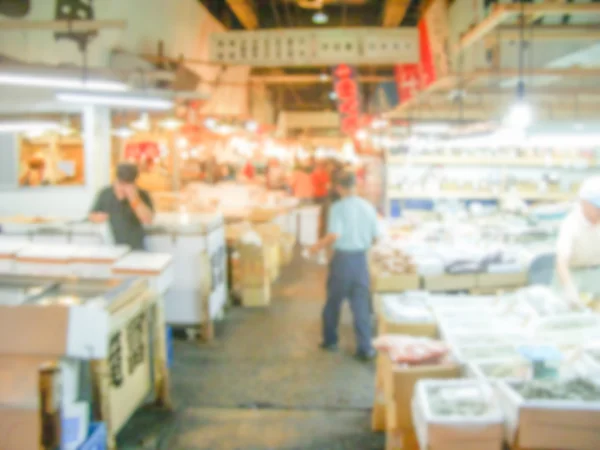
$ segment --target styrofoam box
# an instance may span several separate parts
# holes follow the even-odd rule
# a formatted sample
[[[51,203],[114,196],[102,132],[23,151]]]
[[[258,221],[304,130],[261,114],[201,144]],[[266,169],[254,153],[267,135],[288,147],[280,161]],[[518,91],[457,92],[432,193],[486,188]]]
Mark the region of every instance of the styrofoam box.
[[[503,445],[503,416],[492,391],[488,385],[477,380],[422,380],[418,382],[413,399],[413,420],[419,445],[422,450],[501,450]],[[479,416],[440,416],[435,414],[431,408],[428,397],[428,390],[434,387],[446,387],[455,389],[465,394],[480,396],[490,406],[486,414]]]
[[[156,227],[147,237],[148,248],[152,251],[172,254],[174,276],[171,288],[165,294],[165,316],[168,323],[180,325],[192,325],[202,323],[204,316],[202,305],[202,295],[208,292],[210,313],[213,318],[223,309],[227,296],[226,246],[222,215],[218,214],[205,215],[191,214],[186,217],[186,224],[181,224],[182,214],[167,215],[163,214],[155,220]]]
[[[13,241],[7,240],[0,240],[0,273],[12,273],[15,269],[16,266],[15,257],[17,253],[25,248],[29,244],[26,242],[17,240]]]
[[[70,276],[72,271],[71,264],[71,260],[77,249],[77,247],[69,245],[33,245],[26,247],[17,254],[16,261],[16,269],[17,273],[27,275],[50,276]]]
[[[76,249],[71,260],[71,270],[73,275],[81,278],[100,279],[112,278],[112,268],[117,261],[122,258],[130,252],[129,246],[83,246]]]
[[[71,244],[93,246],[114,245],[114,239],[108,222],[97,224],[90,222],[81,222],[69,224],[70,240]]]
[[[121,278],[128,278],[138,276],[143,277],[148,279],[151,287],[160,294],[164,294],[171,285],[173,281],[174,275],[172,260],[172,256],[164,253],[149,253],[140,251],[136,251],[126,255],[112,266],[112,271],[113,275]]]
[[[600,402],[560,400],[526,400],[513,388],[511,383],[500,380],[497,384],[497,396],[505,418],[506,430],[506,438],[510,444],[516,444],[524,448],[534,448],[544,450],[551,450],[559,448],[565,450],[596,450],[600,448]],[[518,443],[515,442],[518,434]]]
[[[523,358],[497,358],[493,359],[484,359],[467,363],[466,368],[466,375],[471,378],[495,380],[500,379],[509,380],[528,380],[533,378],[533,368],[531,362]],[[510,375],[505,377],[490,377],[487,368],[491,368],[504,365],[507,365],[513,368],[513,369]]]
[[[32,237],[32,241],[36,244],[44,244],[65,245],[69,244],[69,232],[67,226],[41,226],[36,229],[33,233]]]
[[[308,207],[299,208],[300,225],[299,241],[302,246],[314,245],[318,241],[319,235],[319,224],[321,208],[318,206],[312,206]]]

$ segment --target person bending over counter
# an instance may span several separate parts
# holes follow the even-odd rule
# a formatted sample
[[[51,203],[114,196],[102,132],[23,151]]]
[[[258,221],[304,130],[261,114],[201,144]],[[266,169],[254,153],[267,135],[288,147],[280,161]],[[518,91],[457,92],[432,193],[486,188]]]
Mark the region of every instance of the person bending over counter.
[[[97,196],[88,219],[96,224],[108,221],[116,245],[127,245],[136,250],[143,250],[145,237],[144,226],[152,223],[154,215],[153,205],[149,193],[137,187],[136,182],[139,173],[136,164],[122,163],[117,167],[115,183],[101,190]]]
[[[584,306],[579,293],[584,293],[596,297],[600,296],[600,176],[587,179],[582,185],[579,194],[579,200],[572,210],[562,223],[557,243],[556,272],[554,283],[554,287],[560,290],[573,307],[579,308]]]

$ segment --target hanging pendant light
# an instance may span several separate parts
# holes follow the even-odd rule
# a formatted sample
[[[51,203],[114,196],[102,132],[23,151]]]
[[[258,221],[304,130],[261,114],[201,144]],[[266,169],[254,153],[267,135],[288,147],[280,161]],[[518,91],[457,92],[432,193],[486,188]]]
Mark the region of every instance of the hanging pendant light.
[[[520,26],[519,30],[520,34],[519,44],[518,79],[516,95],[516,99],[514,103],[510,108],[504,122],[505,125],[511,128],[519,130],[523,130],[529,127],[533,121],[533,111],[531,106],[525,97],[524,67],[525,63],[525,46],[526,46],[524,34],[525,28],[525,13],[524,9],[525,5],[524,0],[520,0],[521,9],[520,22]]]
[[[328,23],[329,19],[329,16],[322,10],[318,10],[320,11],[315,12],[312,17],[312,22],[317,25],[322,25]]]

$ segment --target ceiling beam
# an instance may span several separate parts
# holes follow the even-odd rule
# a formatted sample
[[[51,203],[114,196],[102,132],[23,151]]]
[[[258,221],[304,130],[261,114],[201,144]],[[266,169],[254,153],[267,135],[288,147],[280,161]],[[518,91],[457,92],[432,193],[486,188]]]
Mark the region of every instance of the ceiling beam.
[[[525,34],[525,41],[554,40],[588,40],[595,41],[600,40],[600,25],[576,26],[554,25],[549,25],[545,26],[536,26],[527,28]],[[520,39],[520,31],[519,26],[499,26],[497,37],[502,40],[511,40],[515,41]]]
[[[251,77],[251,82],[256,83],[263,83],[268,85],[283,84],[311,85],[318,84],[331,84],[332,82],[330,75],[314,74],[283,74],[281,75],[255,75]],[[359,75],[358,80],[359,82],[368,84],[394,81],[394,76],[366,75]]]
[[[407,11],[410,4],[410,0],[385,0],[383,12],[383,27],[394,28],[400,25],[405,16]]]
[[[98,31],[102,29],[125,29],[127,26],[127,20],[85,20],[69,21],[63,20],[43,21],[21,20],[0,20],[0,32],[36,30],[40,31],[77,32],[87,32]]]
[[[524,5],[524,13],[526,16],[535,15],[539,18],[548,15],[579,15],[596,14],[600,13],[600,4],[596,3],[564,3],[558,2],[554,3],[546,2],[541,2],[539,3],[528,3]],[[521,14],[521,6],[519,3],[503,4],[502,6],[507,13],[517,15]]]
[[[479,41],[508,19],[520,15],[522,11],[526,16],[539,18],[548,15],[575,15],[600,14],[600,3],[539,3],[537,4],[498,4],[494,6],[491,12],[485,19],[463,34],[457,46],[456,51],[460,52],[465,50]]]
[[[249,30],[254,30],[259,28],[259,24],[258,17],[255,10],[252,0],[226,0],[229,7],[233,12],[237,18],[244,27]]]

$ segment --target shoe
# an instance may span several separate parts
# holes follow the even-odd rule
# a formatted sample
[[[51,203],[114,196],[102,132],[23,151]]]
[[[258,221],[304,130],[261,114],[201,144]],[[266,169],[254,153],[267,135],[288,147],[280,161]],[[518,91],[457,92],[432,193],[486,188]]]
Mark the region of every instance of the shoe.
[[[356,353],[355,358],[360,361],[367,362],[371,361],[375,358],[377,354],[375,350],[369,350],[371,351],[365,353],[360,351]]]
[[[321,343],[320,346],[321,349],[325,351],[332,352],[336,352],[340,349],[339,348],[337,344],[331,344]]]

